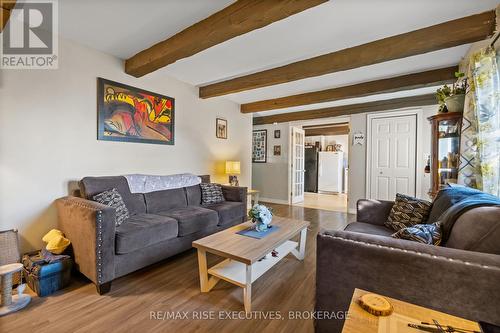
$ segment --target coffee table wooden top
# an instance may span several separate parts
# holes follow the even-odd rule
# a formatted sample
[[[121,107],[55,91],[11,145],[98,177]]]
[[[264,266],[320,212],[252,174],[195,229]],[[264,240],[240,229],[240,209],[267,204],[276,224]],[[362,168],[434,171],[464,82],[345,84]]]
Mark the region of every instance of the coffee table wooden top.
[[[476,331],[480,331],[479,327],[477,323],[447,314],[385,296],[381,295],[389,301],[393,307],[392,317],[397,316],[414,320],[419,324],[423,322],[433,323],[433,320],[437,320],[441,325],[445,326],[449,325],[458,328]],[[356,333],[360,332],[367,333],[371,332],[376,333],[383,331],[398,332],[421,332],[421,330],[405,327],[395,330],[389,329],[388,325],[384,325],[389,331],[379,327],[380,321],[390,317],[377,317],[363,310],[359,304],[359,298],[370,292],[360,289],[355,289],[348,312],[348,317],[344,324],[342,333]],[[407,326],[408,321],[402,320],[402,325]]]
[[[247,236],[237,234],[236,232],[243,230],[253,225],[253,223],[249,221],[197,240],[192,243],[193,247],[224,257],[233,259],[248,264],[252,264],[260,259],[282,243],[296,235],[303,229],[308,227],[310,223],[306,221],[284,218],[274,216],[272,226],[279,226],[279,229],[261,239],[252,238]]]

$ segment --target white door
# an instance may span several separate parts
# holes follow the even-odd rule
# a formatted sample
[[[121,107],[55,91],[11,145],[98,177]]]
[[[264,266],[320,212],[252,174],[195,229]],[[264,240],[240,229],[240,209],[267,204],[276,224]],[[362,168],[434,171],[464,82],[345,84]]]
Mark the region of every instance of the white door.
[[[305,171],[304,158],[304,141],[305,135],[304,130],[300,129],[301,128],[292,127],[292,140],[291,144],[292,158],[291,174],[292,178],[291,183],[291,199],[292,203],[296,203],[304,201],[304,175]]]
[[[370,143],[371,147],[369,171],[370,173],[370,198],[381,200],[394,200],[397,192],[415,197],[416,187],[415,179],[416,175],[416,115],[410,115],[408,116],[403,116],[384,118],[371,118],[371,128]]]

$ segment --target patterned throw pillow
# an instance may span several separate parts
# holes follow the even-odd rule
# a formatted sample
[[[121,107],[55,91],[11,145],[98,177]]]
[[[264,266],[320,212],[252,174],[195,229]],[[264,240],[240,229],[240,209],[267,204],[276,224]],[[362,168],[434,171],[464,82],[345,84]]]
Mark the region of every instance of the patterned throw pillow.
[[[402,229],[393,234],[392,233],[392,237],[402,239],[410,240],[426,244],[433,245],[439,245],[441,242],[442,234],[439,222],[431,224],[419,224],[409,227]]]
[[[200,183],[201,190],[202,196],[202,203],[203,205],[212,204],[223,202],[225,201],[222,190],[221,186],[217,184],[209,183]]]
[[[385,223],[386,226],[395,230],[398,231],[404,228],[413,226],[413,225],[425,223],[429,215],[432,203],[428,201],[397,193],[395,202],[390,212],[388,219]]]
[[[129,216],[129,212],[124,202],[122,197],[115,188],[102,192],[93,196],[92,200],[116,209],[116,217],[115,224],[117,227],[123,223]]]

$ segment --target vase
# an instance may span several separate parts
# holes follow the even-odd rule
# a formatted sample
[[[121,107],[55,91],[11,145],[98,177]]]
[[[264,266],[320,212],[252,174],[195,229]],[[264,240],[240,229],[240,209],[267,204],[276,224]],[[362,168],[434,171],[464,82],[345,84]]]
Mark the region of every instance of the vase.
[[[457,95],[454,95],[446,98],[445,101],[446,107],[449,113],[450,112],[463,112],[465,99],[465,94],[461,94]]]
[[[266,231],[268,227],[267,225],[263,223],[260,219],[253,219],[252,221],[256,223],[255,229],[259,232]]]

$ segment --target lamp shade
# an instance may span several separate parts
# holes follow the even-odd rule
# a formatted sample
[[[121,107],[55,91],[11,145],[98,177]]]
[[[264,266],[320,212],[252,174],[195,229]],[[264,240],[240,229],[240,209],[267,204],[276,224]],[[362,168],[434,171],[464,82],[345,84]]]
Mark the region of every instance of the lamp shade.
[[[240,173],[240,161],[226,161],[225,168],[225,172],[226,174],[235,175],[239,175]]]

